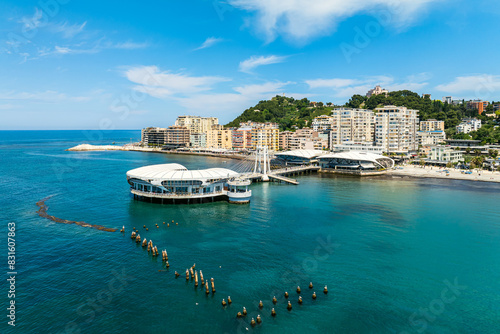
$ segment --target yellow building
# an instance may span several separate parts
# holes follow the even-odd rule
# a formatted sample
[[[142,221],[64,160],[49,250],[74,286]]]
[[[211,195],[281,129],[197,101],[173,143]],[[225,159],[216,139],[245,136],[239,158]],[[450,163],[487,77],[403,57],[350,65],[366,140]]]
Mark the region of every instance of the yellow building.
[[[252,128],[251,132],[252,140],[252,144],[251,149],[255,150],[258,146],[267,146],[269,150],[274,151],[279,151],[279,131],[278,127],[273,125],[268,125],[267,123],[260,127]]]
[[[206,144],[207,148],[220,149],[232,149],[232,130],[228,129],[224,129],[222,125],[217,124],[212,126],[210,130],[207,131],[207,137]]]

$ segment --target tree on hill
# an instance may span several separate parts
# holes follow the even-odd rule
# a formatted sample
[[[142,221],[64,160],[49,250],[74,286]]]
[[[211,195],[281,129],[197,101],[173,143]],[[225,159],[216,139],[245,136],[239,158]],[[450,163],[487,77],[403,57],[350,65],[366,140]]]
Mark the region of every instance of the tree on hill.
[[[482,143],[500,143],[500,127],[495,127],[497,124],[494,119],[485,115],[478,115],[477,109],[467,109],[465,101],[458,105],[445,103],[439,100],[431,100],[427,97],[423,98],[417,93],[407,90],[389,92],[386,96],[382,94],[369,97],[357,94],[353,95],[345,105],[345,107],[374,109],[379,106],[389,105],[404,106],[410,109],[419,110],[419,120],[437,119],[445,121],[445,131],[448,138],[481,140]],[[316,116],[329,115],[334,106],[326,106],[319,101],[314,108],[310,106],[310,101],[306,98],[297,100],[293,98],[278,95],[269,100],[264,100],[245,110],[242,114],[226,125],[230,127],[239,127],[240,123],[248,121],[263,122],[275,122],[279,124],[281,131],[288,130],[309,125]],[[476,117],[482,120],[484,126],[478,130],[468,134],[456,133],[455,127],[466,117]]]
[[[310,107],[310,101],[306,98],[295,100],[294,98],[277,95],[270,100],[262,100],[256,105],[245,110],[242,114],[226,125],[228,127],[239,127],[240,123],[249,121],[260,122],[273,122],[278,123],[281,131],[293,129],[295,125],[300,128],[305,126],[311,123],[313,118],[322,115],[330,114],[332,107],[324,107],[323,103],[318,103],[316,107]]]

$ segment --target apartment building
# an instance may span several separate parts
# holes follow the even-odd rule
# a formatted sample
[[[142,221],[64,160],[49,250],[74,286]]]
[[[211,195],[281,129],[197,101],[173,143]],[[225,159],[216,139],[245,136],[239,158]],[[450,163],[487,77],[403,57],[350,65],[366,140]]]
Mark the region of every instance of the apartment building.
[[[425,146],[432,145],[436,145],[445,141],[446,139],[446,135],[444,131],[438,130],[436,131],[418,131],[417,133],[417,137],[418,145]]]
[[[445,126],[444,121],[440,121],[433,119],[428,119],[430,120],[420,122],[420,131],[443,131],[445,130]]]
[[[141,140],[143,145],[152,146],[164,146],[179,147],[188,146],[190,142],[190,130],[185,127],[181,126],[171,126],[167,128],[149,127],[141,130]]]
[[[190,134],[190,146],[194,148],[206,148],[207,146],[207,133],[193,133],[195,134]]]
[[[251,133],[251,149],[254,150],[261,146],[267,146],[269,150],[274,151],[279,151],[279,129],[277,123],[261,123],[262,125],[252,128]]]
[[[233,130],[232,133],[232,141],[233,149],[238,150],[250,149],[251,148],[252,140],[252,135],[251,131],[252,129],[251,127],[243,126]]]
[[[395,152],[406,153],[409,151],[414,151],[418,150],[417,131],[419,127],[418,110],[407,109],[406,107],[388,106],[375,109],[375,145],[383,147],[385,152]]]
[[[488,101],[476,100],[470,100],[472,101],[468,101],[466,107],[468,109],[476,109],[478,110],[478,114],[481,115],[486,109],[486,108],[489,104],[489,102]]]
[[[232,136],[232,129],[224,129],[223,125],[215,124],[207,132],[206,147],[214,149],[233,149]]]
[[[189,116],[188,116],[178,116],[175,122],[175,126],[183,126],[190,130],[191,133],[206,133],[211,130],[212,126],[218,124],[218,118],[214,117]]]
[[[288,150],[299,150],[303,149],[312,150],[319,150],[328,149],[329,145],[328,140],[328,134],[321,133],[309,128],[298,129],[298,130],[290,135],[288,139]]]
[[[474,118],[464,118],[460,124],[456,126],[456,132],[459,133],[466,133],[466,134],[473,131],[477,131],[482,126],[481,121],[481,120]]]
[[[358,142],[373,141],[374,135],[374,130],[375,116],[374,112],[370,110],[346,108],[340,108],[332,110],[331,116],[333,119],[331,122],[332,125],[330,135],[330,148],[337,144],[341,144],[347,142]]]
[[[322,131],[327,131],[332,129],[335,123],[336,119],[337,118],[327,115],[321,115],[315,118],[314,118],[311,125],[313,130],[317,132]]]

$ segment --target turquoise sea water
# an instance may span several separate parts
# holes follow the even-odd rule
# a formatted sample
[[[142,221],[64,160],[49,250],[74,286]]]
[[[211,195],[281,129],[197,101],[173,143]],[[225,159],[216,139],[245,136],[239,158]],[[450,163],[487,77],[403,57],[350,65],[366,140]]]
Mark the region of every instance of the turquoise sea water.
[[[1,246],[7,254],[7,222],[16,222],[16,316],[16,328],[7,326],[6,310],[3,316],[0,333],[276,333],[500,333],[500,185],[448,180],[332,177],[315,175],[299,177],[300,186],[266,183],[252,185],[253,197],[250,205],[234,205],[223,202],[195,205],[161,205],[135,201],[130,197],[125,175],[127,170],[148,164],[178,162],[191,169],[220,166],[229,168],[237,162],[213,158],[132,152],[68,152],[63,150],[84,142],[96,144],[124,143],[140,138],[139,131],[1,131],[0,136]],[[126,229],[126,234],[104,232],[73,225],[59,224],[37,216],[35,202],[48,196],[49,214],[62,218]],[[163,272],[161,257],[154,258],[129,238],[133,227],[138,228],[142,237],[153,240],[159,249],[167,249],[171,268]],[[202,289],[185,280],[185,269],[194,264],[207,278],[214,277],[217,292],[207,297]],[[278,296],[275,319],[270,316],[272,295]],[[252,328],[249,321],[259,313],[264,323]],[[287,310],[283,292],[289,291],[293,310]],[[233,304],[222,309],[221,300],[230,294]],[[307,286],[311,280],[318,297],[314,302]],[[236,314],[245,306],[249,314],[245,319],[237,319]],[[296,285],[302,288],[303,305],[297,303]],[[3,298],[5,310],[8,286],[4,284]],[[163,223],[172,220],[180,224],[167,228]],[[323,285],[328,285],[329,295],[322,294]],[[261,311],[257,305],[260,299],[265,305]],[[174,278],[175,269],[182,275]]]

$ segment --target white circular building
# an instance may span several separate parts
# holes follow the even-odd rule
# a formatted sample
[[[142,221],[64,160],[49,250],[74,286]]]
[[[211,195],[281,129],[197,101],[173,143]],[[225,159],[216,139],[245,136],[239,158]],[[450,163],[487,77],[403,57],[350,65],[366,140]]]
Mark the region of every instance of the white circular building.
[[[299,149],[295,150],[287,151],[283,152],[279,152],[274,154],[276,158],[281,160],[285,162],[286,164],[295,165],[309,164],[315,162],[317,158],[321,156],[326,154],[327,152],[321,150],[303,149]]]
[[[332,153],[318,157],[319,164],[324,171],[337,171],[341,172],[344,171],[350,174],[362,174],[382,172],[393,167],[394,165],[394,160],[384,156],[376,154],[364,152],[350,151],[351,152]]]
[[[212,202],[218,200],[228,200],[231,202],[246,203],[250,202],[251,192],[248,188],[250,182],[243,182],[243,180],[238,180],[239,173],[229,169],[223,168],[212,168],[201,170],[189,170],[180,164],[172,163],[146,166],[134,169],[127,172],[127,180],[131,187],[130,190],[135,199],[164,203],[195,203]]]

